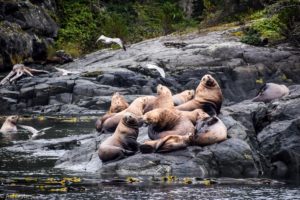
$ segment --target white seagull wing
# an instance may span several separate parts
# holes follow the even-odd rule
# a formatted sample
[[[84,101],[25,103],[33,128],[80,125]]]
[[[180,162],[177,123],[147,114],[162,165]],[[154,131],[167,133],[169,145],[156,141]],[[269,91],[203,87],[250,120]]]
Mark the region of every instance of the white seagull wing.
[[[38,133],[39,131],[34,128],[30,126],[22,125],[17,125],[20,127],[28,131],[33,134],[33,135]]]
[[[122,48],[124,48],[123,45],[123,41],[122,43],[121,39],[117,38],[115,38],[114,37],[113,42],[117,44]]]
[[[146,67],[150,69],[156,69],[160,74],[164,79],[165,77],[165,72],[162,68],[157,66],[153,64],[146,64]]]

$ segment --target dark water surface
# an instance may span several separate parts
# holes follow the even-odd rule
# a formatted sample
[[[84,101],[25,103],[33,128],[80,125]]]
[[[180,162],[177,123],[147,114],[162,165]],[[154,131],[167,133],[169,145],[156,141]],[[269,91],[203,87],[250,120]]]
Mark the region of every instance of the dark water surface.
[[[29,132],[20,129],[15,135],[9,137],[4,135],[0,140],[0,199],[109,199],[163,199],[169,200],[182,199],[210,199],[214,200],[221,199],[254,199],[258,200],[263,199],[300,199],[300,187],[298,183],[292,183],[284,181],[274,181],[259,179],[248,181],[248,179],[228,179],[220,178],[204,180],[199,180],[194,177],[177,177],[171,180],[166,180],[162,177],[121,177],[114,177],[104,178],[94,174],[76,174],[72,172],[63,172],[53,168],[57,158],[52,156],[38,156],[29,153],[15,152],[9,150],[5,147],[11,147],[17,142],[29,140]],[[94,131],[94,127],[95,117],[68,118],[46,117],[37,117],[33,119],[22,118],[19,123],[25,125],[33,126],[37,129],[48,127],[53,127],[39,139],[48,139],[68,137],[68,136],[89,134]],[[0,125],[4,119],[0,117]]]

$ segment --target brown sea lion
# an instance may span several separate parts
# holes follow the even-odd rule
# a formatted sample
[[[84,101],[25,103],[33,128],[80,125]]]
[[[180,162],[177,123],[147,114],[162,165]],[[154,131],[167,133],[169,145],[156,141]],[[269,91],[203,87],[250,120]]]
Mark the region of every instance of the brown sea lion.
[[[201,145],[199,146],[209,145],[223,141],[227,139],[227,129],[223,122],[217,117],[213,116],[214,117],[210,117],[203,120],[198,120],[196,126],[196,131],[194,135],[193,142],[194,145]]]
[[[177,106],[176,105],[176,109],[184,111],[192,111],[196,109],[201,109],[203,110],[210,115],[215,115],[220,113],[220,111],[223,99],[222,93],[218,83],[217,82],[211,75],[205,74],[202,78],[196,90],[195,97],[191,100],[181,105]]]
[[[192,99],[193,99],[195,92],[194,90],[186,90],[178,94],[174,95],[173,96],[173,101],[175,106],[177,106],[187,102]]]
[[[97,131],[102,133],[109,132],[114,132],[117,126],[125,113],[128,112],[135,114],[137,116],[142,116],[144,112],[144,109],[150,99],[152,99],[151,95],[150,97],[146,96],[147,97],[139,97],[132,102],[127,109],[124,110],[118,113],[105,114],[104,116],[97,120],[96,125],[96,129]]]
[[[205,119],[209,117],[209,115],[201,109],[195,109],[197,110],[189,111],[176,111],[179,113],[183,116],[187,118],[195,125],[197,121],[197,120],[201,119],[201,120]]]
[[[169,135],[159,139],[155,140],[150,140],[146,141],[142,144],[139,147],[141,153],[152,153],[156,152],[157,153],[161,153],[173,151],[186,148],[187,146],[191,145],[193,137],[193,133],[189,133],[186,135]]]
[[[181,115],[174,109],[159,108],[148,112],[148,113],[144,114],[143,119],[145,123],[149,124],[148,131],[148,135],[150,139],[155,140],[170,135],[185,135],[189,133],[193,133],[195,130],[193,123],[187,118]]]
[[[15,115],[7,117],[0,130],[0,132],[5,133],[13,132],[17,132],[17,128],[16,125],[18,121],[18,117],[19,118],[17,115]]]
[[[112,136],[109,137],[100,144],[98,151],[99,158],[104,162],[118,160],[123,158],[134,154],[138,149],[137,137],[138,137],[139,126],[141,126],[142,122],[141,117],[139,117],[132,113],[128,112],[126,112],[123,116],[116,129]]]
[[[150,100],[145,108],[145,113],[147,113],[147,112],[157,108],[174,108],[174,104],[173,100],[172,93],[169,88],[160,84],[157,87],[157,97],[153,98]]]
[[[257,95],[252,101],[257,102],[264,102],[266,103],[272,101],[272,100],[281,98],[288,95],[289,94],[289,90],[285,85],[281,85],[273,83],[265,83],[260,89]]]
[[[111,101],[110,109],[109,109],[108,113],[117,113],[122,111],[126,109],[129,105],[125,99],[124,96],[121,95],[117,92],[113,94]]]

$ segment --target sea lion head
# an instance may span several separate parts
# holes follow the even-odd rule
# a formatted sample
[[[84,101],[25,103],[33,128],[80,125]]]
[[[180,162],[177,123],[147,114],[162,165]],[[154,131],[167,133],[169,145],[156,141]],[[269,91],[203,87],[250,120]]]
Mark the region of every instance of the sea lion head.
[[[7,121],[15,125],[17,124],[19,117],[20,116],[15,115],[7,117],[6,121]]]
[[[120,99],[121,95],[120,96],[119,92],[115,92],[112,97],[112,101]]]
[[[143,119],[144,123],[149,124],[156,126],[165,127],[170,125],[171,124],[176,123],[174,122],[180,118],[180,116],[175,110],[166,108],[157,108],[144,114]]]
[[[169,88],[160,84],[157,86],[157,95],[168,95],[172,96],[172,93],[169,89]]]
[[[201,84],[202,83],[207,87],[215,87],[217,84],[216,80],[211,76],[211,75],[207,74],[203,76],[201,80]]]
[[[112,96],[111,105],[109,112],[113,113],[117,113],[122,111],[128,107],[129,106],[127,102],[124,97],[117,92]]]
[[[123,122],[126,126],[134,128],[142,126],[143,122],[142,117],[139,117],[134,114],[130,112],[126,112],[123,117]]]
[[[158,112],[162,109],[155,109],[151,111],[150,111],[143,115],[143,119],[144,123],[149,124],[157,124],[159,122],[160,118],[160,112]]]

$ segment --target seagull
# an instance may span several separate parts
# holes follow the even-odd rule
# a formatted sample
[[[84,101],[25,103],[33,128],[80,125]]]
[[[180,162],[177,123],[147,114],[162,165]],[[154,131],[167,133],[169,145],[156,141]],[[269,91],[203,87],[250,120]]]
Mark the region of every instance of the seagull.
[[[55,68],[58,72],[62,73],[62,76],[65,76],[71,74],[78,74],[81,72],[77,71],[72,71],[74,72],[60,68],[55,67]]]
[[[36,129],[30,126],[21,125],[17,125],[20,127],[32,133],[32,134],[30,138],[31,139],[35,139],[39,136],[41,136],[45,134],[45,131],[50,129],[53,127],[50,127],[44,128],[40,130],[36,130]]]
[[[110,38],[103,35],[102,35],[97,39],[96,43],[99,41],[103,42],[105,44],[109,44],[114,43],[118,44],[121,48],[123,48],[124,51],[126,51],[126,48],[123,43],[121,39],[119,38]]]
[[[165,78],[165,74],[164,70],[160,67],[159,67],[156,65],[148,63],[147,65],[146,63],[146,67],[149,69],[156,69],[160,74],[163,78]]]

